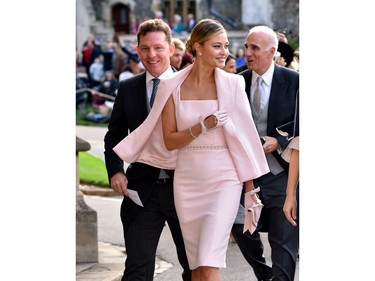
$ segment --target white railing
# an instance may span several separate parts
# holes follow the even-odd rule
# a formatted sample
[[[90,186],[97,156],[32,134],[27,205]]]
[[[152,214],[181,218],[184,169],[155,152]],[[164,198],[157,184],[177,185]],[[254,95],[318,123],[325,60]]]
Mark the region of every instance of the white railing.
[[[76,94],[85,92],[89,92],[93,95],[95,94],[109,99],[114,101],[115,100],[115,96],[109,95],[95,90],[90,88],[84,88],[76,90]]]

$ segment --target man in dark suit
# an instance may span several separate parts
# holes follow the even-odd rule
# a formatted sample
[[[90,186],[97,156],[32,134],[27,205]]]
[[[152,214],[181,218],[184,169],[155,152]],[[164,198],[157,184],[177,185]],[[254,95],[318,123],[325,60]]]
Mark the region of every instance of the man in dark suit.
[[[264,26],[258,26],[250,29],[244,45],[248,69],[241,72],[246,82],[246,90],[249,99],[254,121],[258,131],[271,172],[254,180],[254,187],[260,186],[259,196],[264,205],[258,225],[257,230],[251,235],[248,231],[242,234],[242,227],[234,226],[232,231],[245,258],[253,268],[258,280],[280,280],[287,281],[294,280],[299,240],[299,229],[288,222],[283,213],[283,207],[285,200],[288,175],[288,163],[281,158],[280,153],[289,143],[288,139],[278,134],[275,128],[294,120],[296,94],[299,89],[299,76],[298,72],[276,65],[273,60],[278,45],[277,34],[271,29]],[[268,238],[272,253],[272,269],[263,256],[263,247],[259,232],[268,232]]]
[[[159,239],[166,221],[168,223],[177,251],[179,261],[183,269],[182,278],[185,281],[191,280],[191,272],[189,268],[182,235],[174,204],[173,189],[173,170],[164,170],[142,163],[131,163],[124,174],[123,162],[113,149],[120,141],[139,126],[146,118],[151,108],[150,101],[153,90],[154,83],[153,79],[166,77],[174,72],[169,63],[175,47],[171,42],[171,30],[166,23],[158,19],[154,19],[143,22],[138,29],[137,38],[138,43],[137,52],[147,72],[145,72],[124,80],[119,83],[117,96],[114,105],[105,139],[105,162],[112,189],[116,192],[124,195],[121,207],[121,218],[123,226],[125,244],[127,255],[122,281],[138,280],[147,281],[153,280],[156,252]],[[137,204],[129,198],[129,190],[134,190],[138,192],[141,202]]]
[[[188,33],[191,33],[192,30],[196,24],[196,22],[194,14],[190,13],[187,16],[187,22],[185,27],[185,31]]]

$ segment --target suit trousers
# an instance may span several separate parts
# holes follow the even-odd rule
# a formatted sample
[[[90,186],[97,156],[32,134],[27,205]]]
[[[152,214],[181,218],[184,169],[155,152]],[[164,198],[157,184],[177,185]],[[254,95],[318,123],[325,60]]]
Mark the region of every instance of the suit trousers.
[[[128,197],[124,197],[121,208],[121,218],[124,226],[126,224],[127,228],[123,227],[127,256],[125,263],[125,267],[124,274],[121,281],[149,281],[153,280],[155,264],[156,251],[161,234],[166,222],[168,223],[177,251],[177,255],[180,263],[183,269],[182,280],[187,281],[191,281],[191,273],[188,263],[181,231],[174,204],[173,187],[173,183],[155,183],[152,193],[145,204],[143,208],[139,208],[138,212],[134,219],[129,223],[125,223],[126,217],[122,215],[129,204],[134,204]]]
[[[246,243],[248,250],[252,257],[254,272],[263,272],[265,267],[263,259],[263,245],[258,231],[268,232],[268,240],[270,244],[271,250],[273,281],[290,281],[294,280],[299,242],[299,222],[297,218],[297,226],[292,226],[287,220],[283,212],[283,206],[285,201],[287,180],[288,176],[287,172],[284,171],[277,175],[269,173],[259,178],[254,180],[254,187],[260,186],[260,190],[259,195],[264,205],[259,221],[257,230],[251,235],[247,232],[247,236],[252,239],[247,239]],[[297,195],[297,202],[299,201]]]
[[[264,250],[262,244],[260,248],[256,249],[252,247],[252,240],[253,238],[249,231],[243,232],[245,215],[240,214],[240,211],[237,215],[236,221],[232,227],[232,233],[239,248],[242,254],[248,263],[253,267],[254,273],[258,280],[266,280],[271,279],[272,275],[272,269],[271,265],[265,258],[263,254]],[[241,195],[240,205],[244,206],[244,198],[245,188]]]
[[[259,248],[254,248],[252,242],[253,236],[247,231],[243,233],[244,224],[234,224],[232,228],[232,233],[239,248],[244,257],[248,263],[253,267],[254,273],[258,280],[264,280],[271,279],[272,275],[272,268],[270,264],[266,260],[263,254],[264,249],[262,244]],[[257,241],[254,242],[257,243]]]

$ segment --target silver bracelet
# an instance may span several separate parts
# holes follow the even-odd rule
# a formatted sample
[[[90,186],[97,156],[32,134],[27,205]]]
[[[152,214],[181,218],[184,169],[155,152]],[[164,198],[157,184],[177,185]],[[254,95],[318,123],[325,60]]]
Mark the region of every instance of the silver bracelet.
[[[192,127],[189,127],[189,133],[191,137],[195,139],[196,138],[198,137],[194,135],[192,131]]]

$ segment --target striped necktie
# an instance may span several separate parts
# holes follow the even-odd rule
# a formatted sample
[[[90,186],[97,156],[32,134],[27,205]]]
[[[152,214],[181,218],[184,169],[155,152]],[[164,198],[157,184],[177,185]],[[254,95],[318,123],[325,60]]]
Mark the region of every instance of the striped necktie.
[[[153,87],[151,96],[150,101],[150,107],[152,108],[155,98],[158,86],[160,82],[160,79],[159,78],[155,78],[151,80],[153,80]]]

